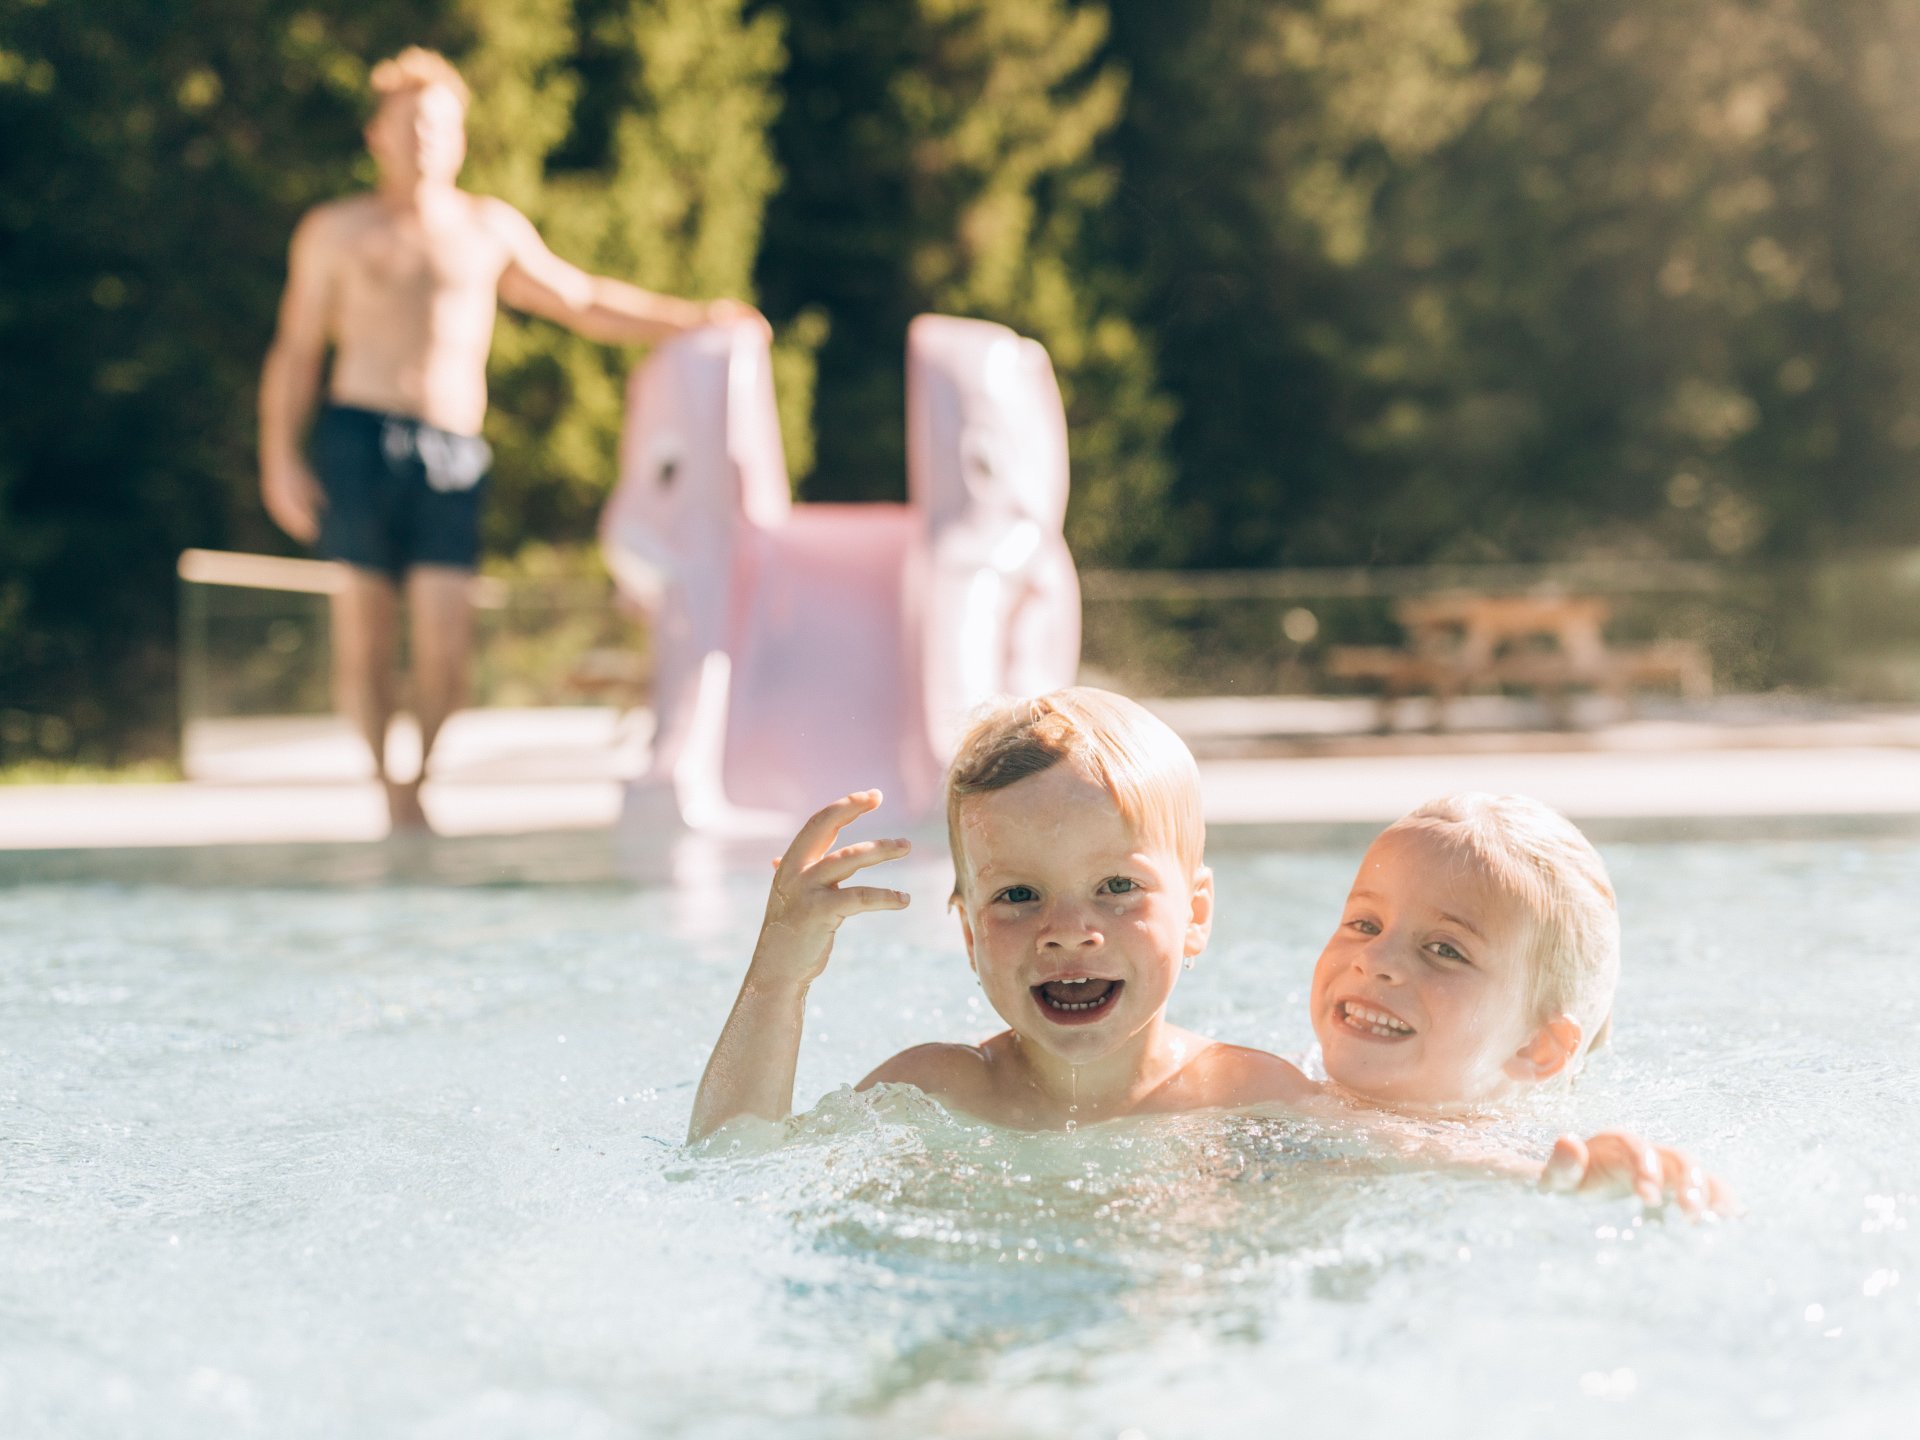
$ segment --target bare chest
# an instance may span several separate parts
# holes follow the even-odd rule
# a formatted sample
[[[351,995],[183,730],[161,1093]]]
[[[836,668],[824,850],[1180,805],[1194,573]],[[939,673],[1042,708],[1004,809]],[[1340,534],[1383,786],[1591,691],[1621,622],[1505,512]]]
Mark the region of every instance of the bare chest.
[[[349,306],[433,307],[448,300],[473,299],[490,308],[508,258],[504,246],[477,224],[464,219],[427,222],[417,217],[383,216],[356,231],[343,254],[343,286]]]

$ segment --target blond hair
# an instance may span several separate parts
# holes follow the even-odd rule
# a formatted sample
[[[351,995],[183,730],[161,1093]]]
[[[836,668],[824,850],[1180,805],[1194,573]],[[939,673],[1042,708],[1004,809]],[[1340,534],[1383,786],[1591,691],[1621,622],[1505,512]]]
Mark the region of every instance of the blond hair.
[[[1528,796],[1466,792],[1435,799],[1404,816],[1385,832],[1418,831],[1464,853],[1520,904],[1534,924],[1529,957],[1532,980],[1531,1005],[1538,1021],[1568,1013],[1582,1026],[1583,1054],[1606,1040],[1620,960],[1620,934],[1615,893],[1602,858],[1578,828],[1558,812]]]
[[[1168,845],[1190,878],[1202,865],[1205,835],[1197,766],[1187,746],[1166,724],[1131,699],[1092,687],[1069,687],[1035,698],[1000,702],[980,714],[962,740],[946,780],[946,805],[949,836],[956,872],[953,900],[962,899],[965,880],[959,826],[960,807],[969,797],[1002,789],[1067,761],[1107,789],[1122,816],[1143,840]]]
[[[455,95],[464,111],[470,104],[470,92],[458,70],[443,54],[420,46],[411,46],[374,66],[368,81],[377,107],[394,96],[435,87],[444,87]]]

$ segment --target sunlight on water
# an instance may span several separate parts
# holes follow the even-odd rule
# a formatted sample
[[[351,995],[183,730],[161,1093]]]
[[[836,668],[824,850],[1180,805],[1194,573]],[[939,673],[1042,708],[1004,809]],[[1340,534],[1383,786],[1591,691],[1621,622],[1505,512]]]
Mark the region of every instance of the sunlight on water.
[[[834,1437],[1228,1436],[1408,1425],[1423,1435],[1593,1434],[1658,1423],[1684,1433],[1894,1434],[1920,1409],[1920,1130],[1911,1119],[1920,1077],[1920,852],[1909,841],[1607,846],[1626,910],[1627,958],[1615,1043],[1576,1090],[1507,1120],[1507,1132],[1541,1148],[1558,1129],[1627,1124],[1697,1151],[1731,1179],[1752,1212],[1737,1223],[1689,1226],[1620,1201],[1569,1201],[1488,1176],[1408,1172],[1350,1133],[1283,1114],[1185,1117],[1023,1137],[956,1119],[904,1087],[856,1096],[846,1085],[906,1043],[986,1034],[992,1025],[940,907],[940,867],[908,867],[917,908],[850,927],[811,1001],[796,1120],[681,1147],[692,1088],[739,977],[765,891],[758,874],[723,883],[696,914],[682,894],[609,885],[279,884],[213,889],[155,878],[15,884],[0,899],[0,1432],[8,1436]],[[1297,1055],[1309,1048],[1305,981],[1355,856],[1231,852],[1217,856],[1221,914],[1216,942],[1175,998],[1180,1023]]]

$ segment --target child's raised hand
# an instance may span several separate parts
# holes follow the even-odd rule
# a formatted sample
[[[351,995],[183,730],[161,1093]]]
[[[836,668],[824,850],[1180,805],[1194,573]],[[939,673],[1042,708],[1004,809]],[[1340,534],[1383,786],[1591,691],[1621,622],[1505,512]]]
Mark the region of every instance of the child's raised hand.
[[[842,883],[864,868],[906,855],[911,847],[905,839],[869,841],[831,849],[841,828],[880,805],[881,792],[872,789],[835,801],[806,822],[777,866],[760,936],[745,980],[700,1082],[689,1127],[689,1141],[699,1141],[739,1116],[757,1116],[778,1122],[789,1114],[809,983],[825,968],[835,933],[843,919],[861,911],[905,908],[909,899],[904,893],[873,887],[843,887]]]
[[[911,847],[906,839],[874,840],[831,849],[840,829],[881,804],[881,791],[870,790],[843,797],[818,812],[803,825],[777,867],[750,973],[791,983],[808,984],[824,970],[834,935],[843,919],[864,911],[905,909],[910,898],[902,891],[866,886],[845,887],[843,883],[863,869],[907,855]]]
[[[1668,1147],[1654,1145],[1626,1131],[1604,1131],[1585,1141],[1572,1134],[1560,1136],[1542,1172],[1539,1184],[1545,1189],[1586,1193],[1631,1193],[1652,1208],[1673,1200],[1686,1215],[1695,1217],[1737,1214],[1739,1206],[1729,1187],[1705,1171],[1689,1155]]]

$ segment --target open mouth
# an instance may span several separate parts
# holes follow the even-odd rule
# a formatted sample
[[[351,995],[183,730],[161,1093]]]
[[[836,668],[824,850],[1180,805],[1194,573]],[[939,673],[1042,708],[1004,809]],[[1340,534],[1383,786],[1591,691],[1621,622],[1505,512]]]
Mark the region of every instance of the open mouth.
[[[1099,1018],[1115,1005],[1124,987],[1124,980],[1089,977],[1077,979],[1050,981],[1030,988],[1041,1012],[1056,1023],[1069,1025],[1088,1023]]]
[[[1380,1039],[1399,1040],[1414,1034],[1414,1028],[1391,1013],[1355,1000],[1341,1000],[1335,1006],[1336,1016],[1342,1026],[1353,1032]]]

